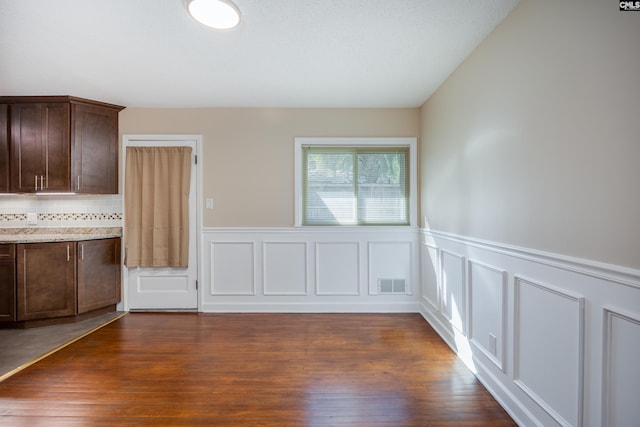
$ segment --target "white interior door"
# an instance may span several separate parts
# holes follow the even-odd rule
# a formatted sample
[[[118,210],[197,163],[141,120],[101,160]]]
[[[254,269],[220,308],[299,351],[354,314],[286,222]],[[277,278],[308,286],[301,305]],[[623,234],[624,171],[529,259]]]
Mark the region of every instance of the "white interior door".
[[[155,135],[124,135],[123,140],[123,158],[126,165],[126,147],[143,146],[149,147],[178,146],[188,146],[192,148],[192,162],[189,201],[189,256],[187,268],[149,268],[145,267],[131,268],[124,268],[125,274],[125,309],[132,310],[194,310],[198,308],[197,284],[198,276],[198,245],[197,232],[199,220],[198,215],[199,183],[196,159],[200,144],[200,137],[169,135],[165,136]],[[126,166],[121,168],[126,171]],[[127,237],[125,233],[125,242]]]

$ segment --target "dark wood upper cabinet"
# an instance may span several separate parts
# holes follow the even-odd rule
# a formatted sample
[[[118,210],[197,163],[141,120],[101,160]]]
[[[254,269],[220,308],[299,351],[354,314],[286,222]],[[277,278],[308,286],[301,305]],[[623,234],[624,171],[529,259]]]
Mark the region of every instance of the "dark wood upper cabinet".
[[[118,112],[125,107],[67,96],[46,97],[0,97],[0,103],[8,112],[8,144],[10,164],[9,191],[19,193],[50,192],[68,192],[92,194],[118,194]],[[2,123],[2,109],[0,109],[0,127]],[[0,141],[0,157],[2,154],[2,146]],[[2,183],[0,178],[0,191]]]
[[[9,167],[9,128],[8,109],[8,105],[4,104],[0,104],[0,192],[4,193],[9,192],[9,184],[10,180]]]
[[[73,165],[72,172],[74,191],[80,193],[103,194],[113,194],[118,193],[118,110],[98,106],[79,104],[72,104],[72,117],[71,128],[73,133],[72,150]]]
[[[50,103],[44,104],[31,103],[27,104],[10,104],[11,130],[11,192],[69,192],[70,155],[69,132],[70,108],[69,104],[59,103]]]

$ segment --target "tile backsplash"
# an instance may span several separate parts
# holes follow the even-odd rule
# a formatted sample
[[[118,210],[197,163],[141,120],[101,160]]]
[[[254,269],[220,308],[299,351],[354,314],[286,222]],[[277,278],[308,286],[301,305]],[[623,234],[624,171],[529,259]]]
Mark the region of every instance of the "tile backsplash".
[[[17,227],[121,227],[123,215],[122,206],[122,194],[115,195],[0,195],[0,227],[4,228]],[[28,224],[27,214],[36,214],[37,220],[37,225]]]

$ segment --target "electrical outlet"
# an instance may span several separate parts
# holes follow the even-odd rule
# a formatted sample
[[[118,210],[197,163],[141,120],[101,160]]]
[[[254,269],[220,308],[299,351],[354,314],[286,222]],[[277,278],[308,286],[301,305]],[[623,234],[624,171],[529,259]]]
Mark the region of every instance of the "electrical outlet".
[[[489,350],[492,355],[497,356],[497,339],[495,335],[491,334],[489,334]]]
[[[37,215],[37,213],[28,213],[26,214],[27,220],[27,225],[37,225],[38,220]]]

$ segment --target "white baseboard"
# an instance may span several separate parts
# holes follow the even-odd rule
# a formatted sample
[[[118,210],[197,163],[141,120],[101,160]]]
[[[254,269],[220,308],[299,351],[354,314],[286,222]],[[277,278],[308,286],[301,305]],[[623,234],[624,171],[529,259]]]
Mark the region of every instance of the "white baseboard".
[[[211,313],[415,313],[419,312],[418,304],[414,302],[400,303],[358,303],[354,304],[334,302],[332,303],[239,303],[207,304],[203,307],[202,312]]]

